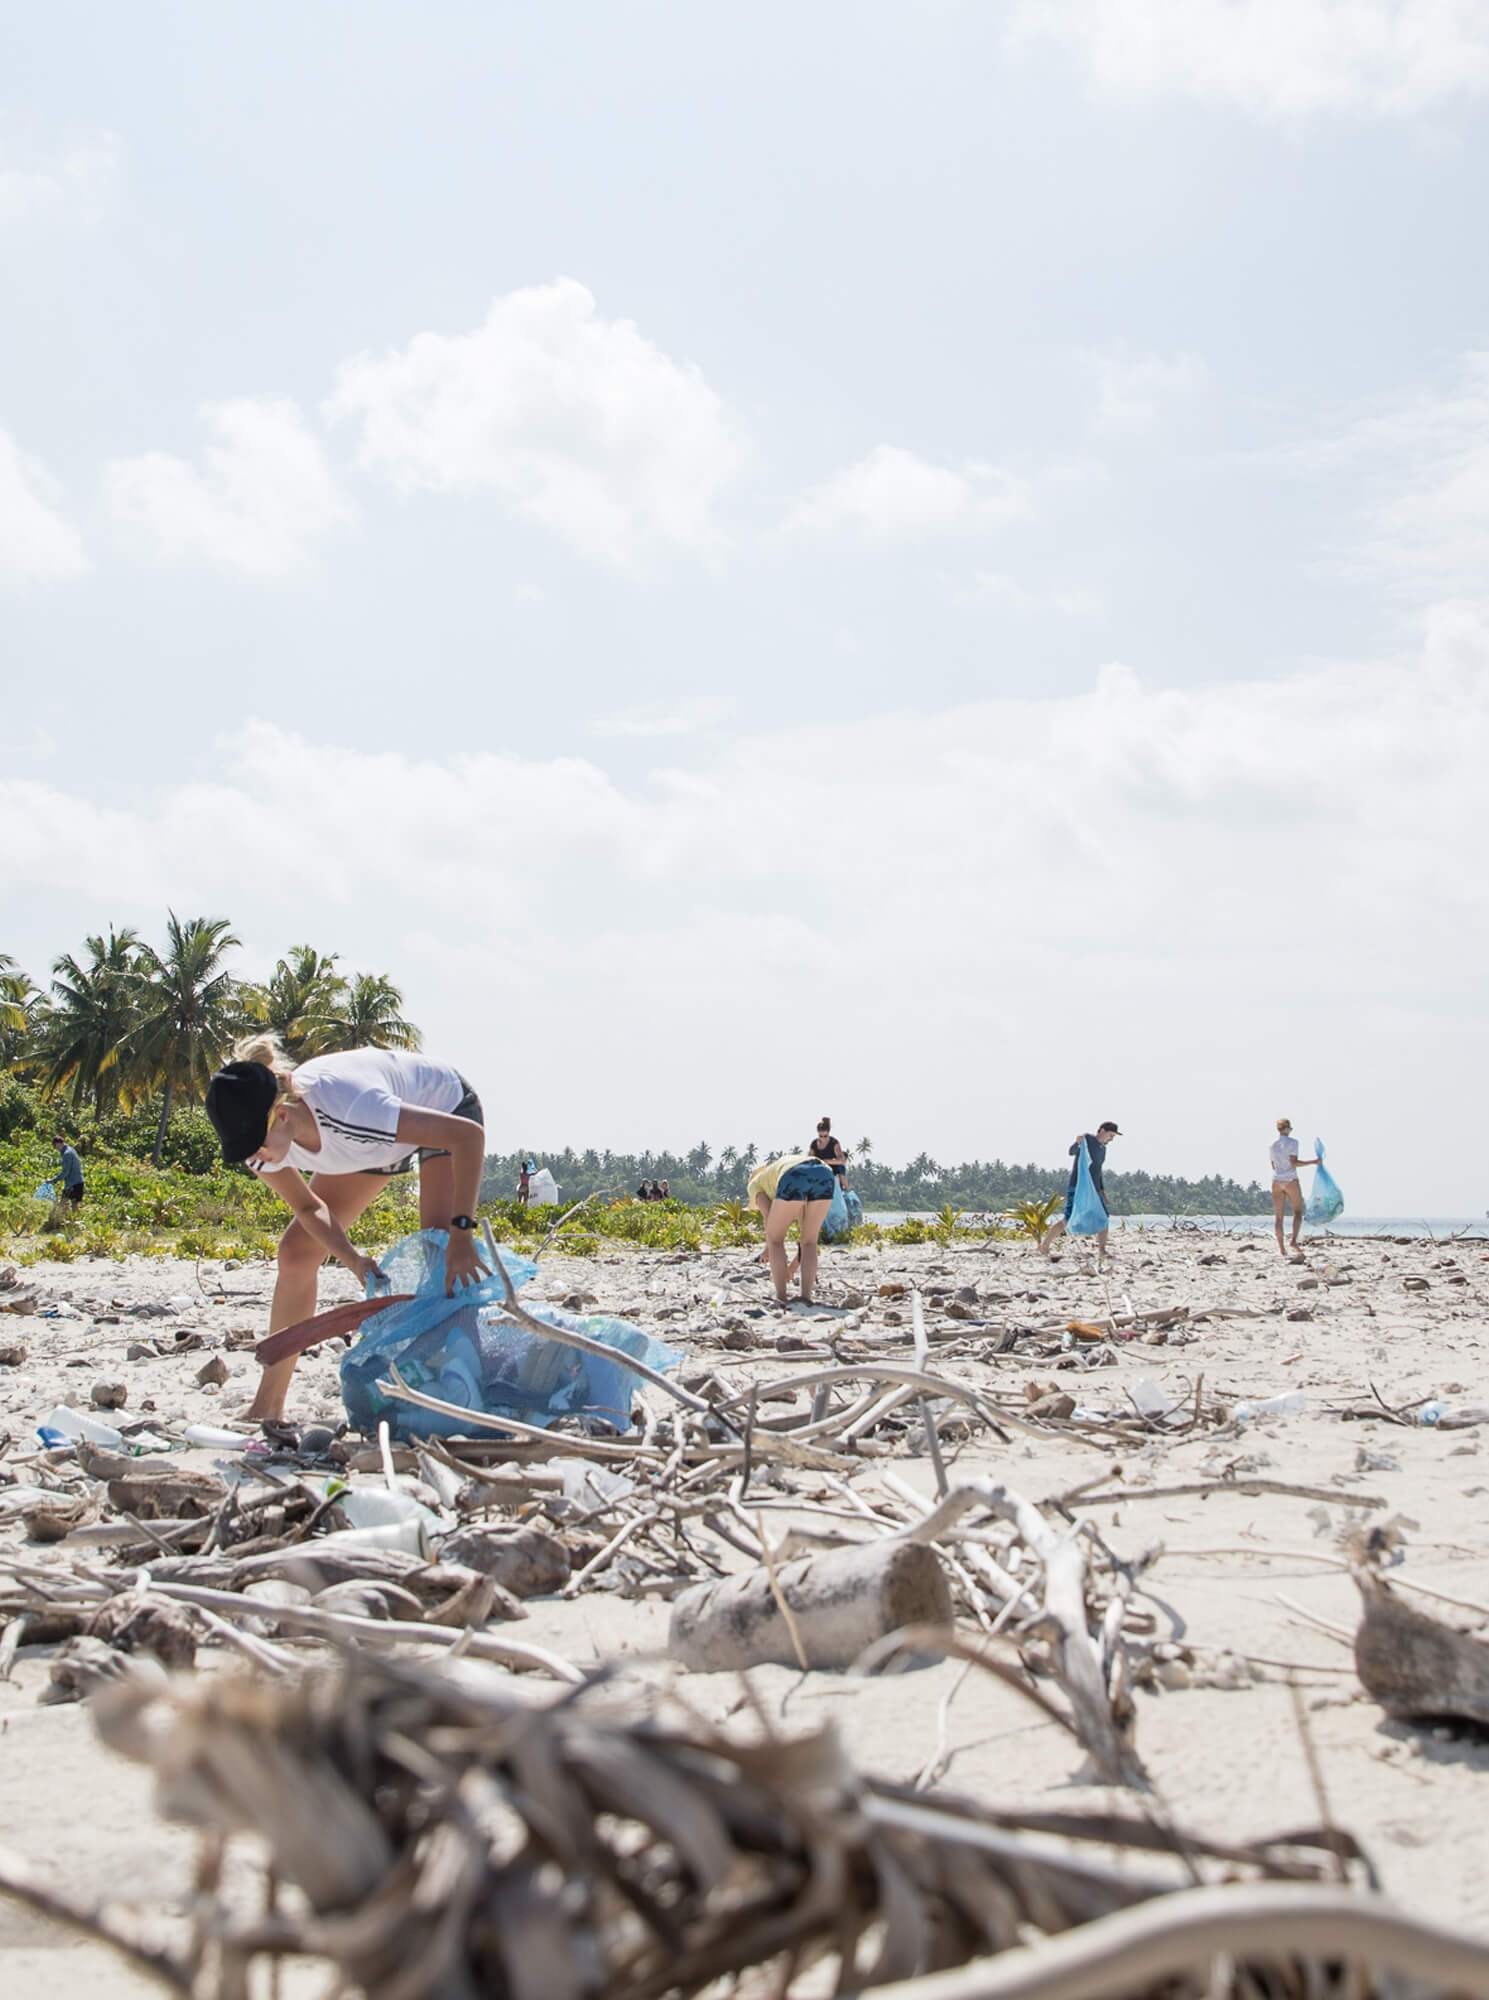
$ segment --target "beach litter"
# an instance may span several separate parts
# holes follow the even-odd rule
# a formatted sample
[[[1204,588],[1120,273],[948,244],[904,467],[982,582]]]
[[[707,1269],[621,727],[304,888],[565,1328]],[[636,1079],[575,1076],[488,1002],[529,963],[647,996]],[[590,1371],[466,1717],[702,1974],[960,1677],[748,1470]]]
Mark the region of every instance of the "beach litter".
[[[264,1844],[266,1908],[257,1929],[210,1884],[189,1918],[215,1940],[186,1990],[226,2000],[266,1960],[303,1950],[366,1990],[559,1992],[578,1936],[602,1990],[621,1996],[697,1991],[757,1966],[780,1986],[792,1941],[850,1992],[964,1968],[968,1996],[1023,1961],[1128,1947],[1107,1926],[1145,1920],[1180,1981],[1193,1963],[1188,1897],[1222,1894],[1233,1956],[1288,1993],[1359,1953],[1359,1995],[1385,1991],[1382,1952],[1453,1952],[1452,1934],[1391,1914],[1337,1823],[1306,1842],[1213,1848],[1111,1801],[1150,1800],[1145,1718],[1212,1688],[1235,1700],[1270,1672],[1262,1641],[1181,1628],[1170,1612],[1161,1541],[1112,1543],[1116,1514],[1171,1537],[1172,1501],[1246,1495],[1258,1562],[1299,1535],[1273,1532],[1272,1503],[1302,1499],[1341,1523],[1384,1518],[1358,1467],[1307,1486],[1279,1476],[1236,1423],[1293,1413],[1315,1427],[1363,1416],[1402,1426],[1400,1449],[1437,1457],[1420,1410],[1480,1412],[1454,1381],[1341,1407],[1315,1389],[1237,1403],[1235,1377],[1144,1354],[1141,1376],[1111,1332],[1205,1331],[1264,1319],[1267,1374],[1245,1363],[1238,1383],[1288,1381],[1295,1337],[1240,1292],[1162,1286],[1079,1300],[1097,1337],[1065,1346],[1075,1297],[1017,1281],[969,1286],[934,1262],[855,1268],[853,1319],[825,1321],[816,1350],[735,1356],[726,1332],[750,1292],[681,1266],[662,1294],[622,1265],[549,1285],[571,1305],[522,1304],[538,1288],[506,1252],[479,1302],[448,1301],[386,1361],[365,1426],[282,1425],[259,1437],[184,1417],[203,1392],[193,1362],[177,1361],[185,1401],[120,1429],[61,1401],[63,1449],[0,1452],[0,1677],[45,1674],[43,1700],[90,1700],[161,1773],[166,1805],[203,1783],[210,1827]],[[707,1673],[790,1674],[847,1720],[855,1687],[939,1659],[958,1675],[927,1724],[921,1779],[891,1783],[845,1762],[832,1734],[715,1730]],[[953,1756],[951,1700],[962,1675],[990,1675],[1048,1739],[1065,1780],[1116,1787],[1089,1819],[1065,1804],[1037,1825],[931,1792]],[[462,1310],[533,1359],[526,1383],[547,1399],[593,1360],[625,1372],[624,1397],[522,1408],[501,1373],[502,1413],[433,1393]],[[814,1838],[850,1845],[767,1865],[785,1928],[756,1936],[746,1885],[768,1861],[699,1845],[722,1790],[783,1824],[812,1805]],[[538,1796],[577,1843],[566,1898],[550,1903],[544,1870],[493,1831]],[[589,1669],[566,1655],[602,1597],[651,1608],[650,1640]],[[383,1843],[356,1890],[357,1926],[314,1874],[312,1826],[340,1869],[343,1833],[374,1822]],[[804,1883],[831,1858],[905,1872],[908,1900],[882,1876],[853,1874],[848,1930],[820,1921]],[[401,1307],[429,1300],[432,1250],[402,1297],[368,1301],[355,1348],[323,1372],[324,1394]],[[142,1936],[155,1912],[107,1909],[46,1885],[96,1937]],[[1264,1890],[1321,1925],[1306,1948],[1247,1897]],[[639,1887],[668,1913],[656,1934],[606,1899]],[[1043,1868],[1080,1907],[1030,1916]],[[915,1899],[957,1882],[950,1939]],[[1460,1718],[1477,1683],[1460,1662],[1437,1719]],[[148,1661],[185,1673],[183,1635],[214,1672],[164,1683]],[[491,1983],[521,1937],[529,1987]],[[486,1898],[480,1923],[448,1888],[452,1868]],[[593,1329],[618,1323],[649,1344],[628,1354]],[[571,1754],[587,1832],[566,1817]],[[1457,1957],[1452,1978],[1422,1991],[1477,1991]],[[737,1872],[703,1879],[688,1869],[707,1853]],[[557,1732],[520,1746],[518,1714]],[[654,1309],[689,1360],[644,1329]],[[432,1432],[404,1429],[403,1412],[446,1419]],[[1213,1991],[1254,1992],[1232,1964]],[[0,1888],[36,1882],[6,1858]],[[307,1820],[310,1770],[329,1788]],[[1079,1461],[1062,1479],[1047,1464],[1055,1450]],[[1392,1568],[1393,1605],[1416,1586]],[[572,1599],[579,1626],[551,1622]]]
[[[359,1655],[297,1681],[126,1674],[94,1695],[95,1727],[110,1750],[155,1772],[159,1812],[193,1827],[202,1848],[183,1936],[165,1927],[163,1908],[56,1888],[22,1856],[0,1849],[0,1890],[114,1948],[168,1991],[205,2000],[246,1993],[287,1956],[315,1959],[366,2000],[484,1994],[522,2000],[603,1992],[611,2000],[758,1990],[874,1991],[888,2000],[963,2000],[1035,1992],[1054,2000],[1133,1996],[1349,1993],[1381,2000],[1407,1975],[1418,1996],[1489,1995],[1489,1949],[1465,1933],[1406,1912],[1382,1897],[1361,1846],[1337,1826],[1238,1843],[1107,1807],[1003,1812],[952,1794],[926,1799],[857,1765],[833,1725],[764,1739],[714,1724],[683,1703],[640,1717],[617,1711],[602,1682],[537,1705],[506,1677]],[[257,1889],[244,1897],[221,1862],[228,1847]]]

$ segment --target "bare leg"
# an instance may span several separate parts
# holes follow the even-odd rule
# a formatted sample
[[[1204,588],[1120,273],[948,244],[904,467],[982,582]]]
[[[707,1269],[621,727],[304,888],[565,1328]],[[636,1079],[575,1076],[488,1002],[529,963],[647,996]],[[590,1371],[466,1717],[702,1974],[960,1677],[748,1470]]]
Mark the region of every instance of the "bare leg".
[[[1052,1223],[1040,1240],[1040,1250],[1046,1257],[1050,1256],[1054,1245],[1066,1232],[1067,1223],[1063,1218]]]
[[[766,1220],[766,1248],[777,1301],[782,1304],[787,1303],[787,1287],[790,1275],[787,1268],[786,1237],[792,1223],[800,1220],[808,1204],[801,1201],[777,1200],[772,1200]]]
[[[1284,1238],[1284,1210],[1288,1203],[1286,1184],[1274,1181],[1272,1185],[1272,1196],[1274,1215],[1274,1230],[1279,1255],[1286,1257],[1287,1253]]]
[[[799,1263],[801,1274],[800,1292],[803,1301],[810,1303],[813,1299],[818,1268],[818,1245],[821,1226],[831,1206],[831,1200],[816,1199],[805,1202],[801,1219]]]
[[[1304,1202],[1301,1182],[1289,1183],[1289,1199],[1293,1210],[1291,1240],[1292,1251],[1300,1254],[1300,1239],[1304,1216]]]
[[[277,1332],[315,1314],[319,1274],[325,1253],[298,1221],[293,1219],[280,1240],[276,1281],[271,1304],[268,1332]],[[387,1185],[384,1177],[367,1174],[314,1176],[310,1185],[343,1227],[347,1229]],[[279,1420],[283,1415],[287,1393],[296,1364],[294,1358],[265,1367],[253,1401],[242,1415],[251,1420]]]

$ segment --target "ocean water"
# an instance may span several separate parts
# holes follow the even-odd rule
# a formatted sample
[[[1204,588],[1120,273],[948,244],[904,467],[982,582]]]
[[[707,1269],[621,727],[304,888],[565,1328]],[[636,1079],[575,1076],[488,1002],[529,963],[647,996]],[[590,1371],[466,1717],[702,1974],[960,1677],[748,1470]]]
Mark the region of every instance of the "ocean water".
[[[1326,1227],[1304,1224],[1304,1239],[1395,1236],[1445,1241],[1451,1238],[1489,1243],[1489,1216],[1467,1217],[1352,1216],[1345,1214]],[[1187,1216],[1141,1215],[1112,1218],[1113,1233],[1128,1231],[1206,1230],[1247,1235],[1272,1233],[1273,1221],[1270,1213],[1264,1216]],[[935,1211],[900,1211],[867,1209],[865,1219],[886,1226],[914,1217],[923,1220],[935,1220]],[[964,1211],[964,1219],[979,1212]]]

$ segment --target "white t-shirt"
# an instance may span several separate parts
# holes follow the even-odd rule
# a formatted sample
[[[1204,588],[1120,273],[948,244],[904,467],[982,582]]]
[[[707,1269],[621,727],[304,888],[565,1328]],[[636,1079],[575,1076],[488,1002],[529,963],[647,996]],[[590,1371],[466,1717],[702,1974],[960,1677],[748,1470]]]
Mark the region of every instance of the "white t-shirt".
[[[1270,1148],[1273,1180],[1284,1182],[1292,1182],[1298,1179],[1296,1163],[1300,1155],[1300,1144],[1293,1135],[1279,1135]]]
[[[452,1113],[466,1091],[457,1070],[417,1054],[375,1049],[365,1049],[317,1057],[298,1066],[293,1074],[296,1091],[314,1113],[322,1142],[319,1152],[292,1143],[284,1160],[263,1171],[276,1172],[290,1167],[309,1173],[340,1174],[395,1167],[418,1149],[397,1136],[397,1121],[402,1106]]]

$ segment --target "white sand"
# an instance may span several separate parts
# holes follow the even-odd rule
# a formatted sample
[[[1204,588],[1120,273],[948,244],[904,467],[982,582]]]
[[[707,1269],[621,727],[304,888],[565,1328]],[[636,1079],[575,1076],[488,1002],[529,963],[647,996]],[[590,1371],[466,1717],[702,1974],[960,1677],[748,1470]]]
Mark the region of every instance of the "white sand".
[[[1017,1396],[1029,1376],[1072,1389],[1082,1403],[1118,1410],[1139,1378],[1188,1394],[1201,1370],[1207,1396],[1260,1397],[1302,1385],[1308,1412],[1129,1453],[1121,1461],[1130,1489],[1222,1475],[1228,1466],[1330,1489],[1336,1503],[1232,1493],[1142,1501],[1099,1510],[1098,1527],[1123,1554],[1165,1545],[1149,1586],[1190,1644],[1297,1663],[1335,1819],[1365,1843],[1391,1892],[1411,1907],[1489,1933],[1489,1851],[1481,1839],[1489,1748],[1462,1735],[1389,1724],[1357,1686],[1349,1645],[1303,1622],[1277,1595],[1353,1631],[1358,1601],[1348,1576],[1308,1561],[1307,1552],[1333,1553],[1354,1492],[1376,1492],[1410,1521],[1405,1575],[1489,1606],[1489,1461],[1479,1433],[1342,1422],[1327,1406],[1368,1400],[1370,1379],[1393,1404],[1436,1393],[1449,1402],[1489,1402],[1489,1257],[1477,1246],[1336,1241],[1298,1268],[1279,1261],[1272,1242],[1168,1232],[1119,1236],[1110,1308],[1233,1305],[1262,1315],[1204,1323],[1184,1344],[1123,1343],[1117,1367],[1076,1374],[1021,1356],[935,1354],[935,1365],[966,1381]],[[36,1422],[55,1401],[83,1404],[100,1374],[129,1382],[125,1415],[214,1422],[246,1400],[257,1371],[250,1353],[223,1346],[263,1330],[269,1270],[204,1268],[204,1283],[256,1295],[211,1303],[190,1264],[133,1261],[38,1268],[37,1284],[78,1316],[0,1319],[0,1338],[26,1342],[26,1362],[0,1371],[0,1432],[24,1455]],[[84,1709],[36,1707],[47,1669],[44,1649],[23,1649],[12,1684],[0,1684],[0,1837],[68,1880],[159,1898],[185,1894],[191,1841],[154,1818],[143,1777],[96,1747]],[[1138,1743],[1165,1807],[1182,1821],[1234,1839],[1317,1823],[1287,1687],[1277,1673],[1236,1691],[1202,1688],[1139,1695]],[[809,1366],[776,1353],[777,1337],[814,1340],[830,1329],[804,1316],[746,1318],[766,1298],[766,1279],[738,1252],[679,1261],[637,1256],[548,1262],[533,1291],[555,1301],[578,1284],[743,1385]],[[886,1248],[825,1256],[823,1301],[894,1278],[1012,1295],[986,1315],[1030,1322],[1105,1314],[1109,1292],[1076,1252],[1052,1268],[1028,1248]],[[1069,1741],[1002,1686],[974,1674],[951,1709],[949,1789],[1001,1804],[1095,1804],[1100,1794],[1073,1784]],[[879,1682],[762,1669],[756,1685],[790,1728],[833,1717],[863,1766],[912,1778],[935,1745],[938,1703],[959,1669],[946,1666]],[[153,1990],[103,1953],[0,1901],[0,1992],[101,2000]],[[574,1602],[538,1601],[516,1636],[550,1644],[580,1664],[662,1648],[669,1610],[593,1590]],[[1110,1462],[1090,1446],[1055,1436],[964,1450],[955,1471],[997,1475],[1036,1499],[1067,1489]],[[195,1385],[203,1352],[127,1362],[128,1342],[194,1328],[225,1352],[233,1377],[220,1395]],[[301,1365],[291,1414],[337,1417],[336,1360],[324,1351]],[[722,1714],[739,1699],[732,1676],[690,1677],[689,1698]],[[724,1351],[720,1334],[729,1320],[759,1333],[756,1351]],[[927,1492],[932,1474],[924,1457],[896,1456],[893,1467]],[[187,1302],[167,1319],[136,1320],[130,1307],[173,1298]],[[351,1292],[339,1273],[324,1281],[322,1304]],[[860,1330],[882,1330],[885,1302],[875,1300]],[[1429,1290],[1407,1291],[1406,1276],[1426,1276]],[[871,1491],[878,1461],[856,1483]]]

